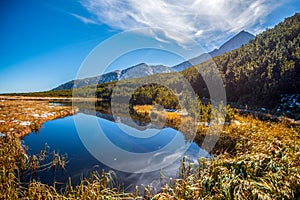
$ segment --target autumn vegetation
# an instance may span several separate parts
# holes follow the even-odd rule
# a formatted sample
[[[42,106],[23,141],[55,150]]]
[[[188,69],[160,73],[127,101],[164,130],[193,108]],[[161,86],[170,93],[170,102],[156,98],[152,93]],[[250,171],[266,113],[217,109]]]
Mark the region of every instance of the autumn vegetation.
[[[208,129],[221,124],[209,124],[211,118],[217,110],[223,110],[226,114],[219,138],[214,148],[210,152],[213,158],[200,158],[197,164],[193,165],[186,159],[182,159],[179,176],[171,179],[161,176],[161,189],[156,193],[152,191],[150,186],[145,186],[143,191],[127,192],[113,185],[113,177],[107,172],[93,173],[76,186],[69,183],[61,189],[32,180],[28,183],[22,182],[20,178],[22,173],[39,167],[40,163],[34,155],[28,156],[20,144],[20,140],[12,134],[7,134],[11,129],[19,126],[23,122],[29,121],[33,126],[31,130],[39,129],[41,118],[32,116],[34,120],[28,119],[28,115],[14,115],[14,113],[27,113],[25,103],[9,102],[0,102],[1,108],[0,113],[4,122],[0,122],[0,132],[5,133],[0,139],[0,199],[177,199],[297,199],[300,195],[300,129],[299,124],[293,122],[299,118],[300,107],[293,107],[292,112],[288,112],[280,106],[283,95],[300,94],[300,14],[295,14],[273,28],[265,31],[245,45],[238,49],[213,58],[206,62],[189,68],[179,73],[160,74],[143,78],[124,80],[117,82],[86,86],[72,90],[50,91],[15,95],[38,96],[49,96],[80,97],[95,97],[109,102],[115,94],[121,100],[130,94],[130,107],[132,116],[139,115],[149,122],[154,105],[159,105],[166,110],[164,114],[167,126],[176,128],[187,119],[179,111],[186,107],[199,117],[199,124],[196,135],[191,139],[189,135],[185,135],[187,141],[195,141],[200,147],[208,133]],[[217,108],[213,107],[209,99],[209,95],[203,77],[212,76],[211,65],[216,65],[220,72],[224,82],[228,100],[231,105],[221,105]],[[259,109],[263,106],[267,109],[271,117],[267,118],[257,118],[250,114],[241,113],[239,107],[247,107],[251,109]],[[42,116],[46,105],[42,102],[34,108],[37,116]],[[193,97],[189,92],[191,88],[182,83],[181,77],[187,79],[196,95]],[[57,112],[72,113],[61,108],[52,108],[47,105],[47,109],[54,110],[46,113]],[[195,97],[197,106],[193,107],[187,100]],[[16,119],[18,124],[8,125]],[[161,112],[156,112],[157,117],[163,116]],[[188,102],[182,106],[179,101]],[[271,118],[275,114],[282,117]],[[293,117],[294,121],[283,116]],[[294,101],[299,102],[298,96]],[[132,88],[138,88],[132,92]],[[175,88],[173,91],[167,88]]]

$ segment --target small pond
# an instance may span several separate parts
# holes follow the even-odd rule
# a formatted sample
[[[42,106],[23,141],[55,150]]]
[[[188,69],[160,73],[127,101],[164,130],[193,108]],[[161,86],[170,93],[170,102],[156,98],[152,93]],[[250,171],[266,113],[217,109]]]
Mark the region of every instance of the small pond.
[[[159,184],[161,173],[168,178],[178,176],[180,161],[185,155],[191,162],[197,163],[199,157],[209,157],[208,153],[200,148],[196,143],[185,141],[185,136],[173,128],[167,127],[159,129],[151,127],[140,130],[125,123],[121,123],[125,120],[116,120],[109,115],[98,112],[94,115],[86,112],[82,112],[75,115],[46,122],[38,133],[31,133],[23,138],[23,143],[28,149],[29,155],[38,154],[47,145],[47,150],[49,153],[49,163],[52,158],[51,152],[54,151],[66,157],[67,162],[65,170],[59,169],[55,171],[50,167],[37,172],[36,178],[42,182],[52,185],[55,180],[58,185],[64,185],[70,176],[73,184],[77,184],[83,177],[88,177],[91,171],[96,170],[100,172],[104,169],[107,172],[112,170],[115,173],[117,181],[123,188],[129,191],[134,189],[136,185],[155,185]],[[89,121],[96,121],[100,124],[102,132],[108,140],[103,140],[97,141],[97,145],[101,150],[102,153],[110,157],[112,150],[109,146],[107,141],[123,151],[146,156],[148,152],[158,152],[165,147],[176,138],[177,142],[187,144],[187,151],[178,155],[178,152],[169,152],[168,156],[176,155],[176,159],[161,169],[151,170],[136,173],[130,169],[122,170],[118,167],[116,168],[108,162],[103,162],[85,146],[84,139],[89,138],[93,141],[95,137],[93,130],[94,126],[89,126]],[[76,126],[81,122],[86,124],[86,130],[84,133],[84,137],[78,133]],[[117,166],[124,164],[128,164],[125,158],[119,156],[110,159],[120,162]],[[141,158],[141,162],[147,162],[149,167],[153,161],[148,157]],[[28,178],[33,178],[34,174],[30,174]],[[134,137],[139,134],[144,137]],[[139,162],[130,160],[128,162]],[[134,134],[126,134],[129,132]],[[126,166],[134,166],[134,164]]]

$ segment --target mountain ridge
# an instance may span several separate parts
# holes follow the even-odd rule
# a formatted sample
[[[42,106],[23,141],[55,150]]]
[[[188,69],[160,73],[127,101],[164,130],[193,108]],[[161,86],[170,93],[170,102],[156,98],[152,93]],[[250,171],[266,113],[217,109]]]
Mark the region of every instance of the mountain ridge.
[[[196,65],[206,61],[212,58],[213,57],[218,56],[236,49],[241,47],[242,45],[247,44],[250,40],[255,38],[256,37],[252,34],[244,30],[242,30],[237,34],[221,45],[219,49],[215,49],[211,52],[202,54],[189,60],[182,63],[176,65],[172,67],[175,71],[181,71],[185,69],[194,65]]]
[[[267,29],[258,35],[248,43],[237,49],[230,52],[215,57],[207,62],[188,68],[181,72],[191,84],[196,93],[200,95],[205,94],[208,98],[207,87],[200,87],[203,82],[203,76],[211,74],[210,70],[212,65],[217,67],[225,84],[227,100],[235,103],[239,105],[248,105],[263,106],[267,108],[273,108],[280,104],[280,100],[284,95],[292,96],[296,94],[300,94],[300,49],[299,45],[300,39],[300,12],[284,20],[271,29]],[[201,68],[203,73],[199,75],[197,69]],[[287,110],[287,108],[278,107],[275,109],[283,110]]]
[[[72,80],[63,84],[62,84],[52,90],[63,90],[82,87],[87,85],[98,84],[128,79],[141,77],[148,76],[159,73],[167,73],[172,72],[172,68],[162,65],[148,65],[144,63],[140,63],[138,64],[130,67],[123,70],[117,70],[110,72],[97,76],[84,78],[82,79]]]
[[[149,65],[145,63],[140,63],[122,70],[117,70],[110,72],[97,76],[80,79],[70,81],[62,84],[51,90],[63,90],[75,88],[93,84],[98,84],[115,81],[142,77],[156,74],[161,73],[166,73],[175,72],[181,71],[193,65],[199,64],[211,58],[233,50],[245,44],[255,37],[255,36],[243,30],[221,45],[219,49],[216,49],[208,53],[202,54],[201,55],[179,64],[172,67],[168,67],[163,65]]]

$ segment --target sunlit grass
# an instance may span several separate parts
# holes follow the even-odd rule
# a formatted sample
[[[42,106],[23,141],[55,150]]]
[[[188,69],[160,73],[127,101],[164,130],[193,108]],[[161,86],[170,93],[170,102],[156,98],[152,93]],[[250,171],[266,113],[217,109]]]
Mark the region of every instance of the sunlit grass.
[[[50,155],[46,147],[37,155],[28,156],[20,143],[20,139],[12,134],[0,138],[0,199],[267,199],[295,199],[300,196],[300,127],[283,120],[279,122],[262,121],[249,116],[235,115],[229,124],[224,126],[217,143],[212,151],[213,157],[209,159],[201,158],[198,163],[193,165],[184,159],[178,171],[179,176],[172,179],[165,178],[162,182],[162,188],[157,192],[153,192],[147,185],[142,192],[137,186],[136,192],[128,193],[114,183],[113,174],[102,171],[99,175],[96,171],[81,181],[78,185],[74,186],[70,178],[63,189],[57,189],[56,185],[47,185],[33,179],[28,183],[22,182],[20,177],[24,173],[34,173],[44,167],[49,167],[56,170],[63,170],[68,167],[66,158],[54,152]],[[208,127],[199,125],[194,141],[201,145],[206,135]],[[139,108],[141,112],[152,109],[148,106]],[[48,163],[43,161],[47,155],[53,159]],[[171,116],[176,120],[176,114],[171,112]],[[14,110],[23,110],[17,106]]]
[[[183,162],[181,166],[181,177],[171,181],[162,188],[162,193],[156,194],[153,199],[247,199],[295,199],[299,197],[300,187],[300,142],[299,127],[291,127],[287,124],[279,123],[264,122],[248,117],[235,116],[240,121],[240,125],[234,124],[225,127],[222,135],[235,140],[233,144],[234,153],[230,154],[226,152],[217,155],[211,159],[200,159],[198,166],[193,168]],[[221,138],[220,143],[223,143]]]
[[[119,189],[113,187],[113,176],[103,171],[100,175],[96,172],[92,172],[90,177],[84,178],[78,186],[72,186],[71,179],[69,181],[66,185],[65,189],[58,190],[55,185],[47,185],[33,179],[30,183],[21,182],[20,176],[24,173],[34,172],[40,168],[43,164],[36,155],[28,157],[21,146],[19,138],[12,136],[8,136],[0,138],[0,199],[128,199],[134,197],[134,194],[124,192]],[[53,169],[62,168],[64,167],[62,161],[62,156],[55,154],[50,165]]]
[[[45,100],[36,101],[24,100],[10,100],[0,99],[0,133],[11,134],[15,134],[20,137],[25,135],[33,131],[38,131],[41,127],[43,123],[49,120],[55,119],[63,117],[74,114],[77,110],[73,110],[71,106],[54,106],[49,104],[49,101]]]

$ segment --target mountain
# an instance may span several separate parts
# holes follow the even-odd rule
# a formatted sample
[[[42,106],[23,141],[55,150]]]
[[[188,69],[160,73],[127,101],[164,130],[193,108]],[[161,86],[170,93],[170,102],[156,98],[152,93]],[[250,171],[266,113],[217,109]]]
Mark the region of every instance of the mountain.
[[[248,43],[239,48],[228,53],[223,54],[196,66],[188,68],[182,72],[186,79],[190,82],[196,93],[200,96],[207,93],[207,87],[203,84],[204,82],[202,77],[207,76],[212,79],[211,66],[217,66],[224,82],[226,90],[226,94],[228,101],[236,103],[239,105],[248,105],[263,106],[267,108],[274,108],[280,103],[280,99],[285,96],[294,96],[300,93],[300,13],[294,14],[294,16],[287,18],[273,28],[267,30],[258,35]],[[199,75],[198,71],[194,68],[202,69],[203,74]]]
[[[275,26],[274,28],[268,29],[257,36],[248,43],[239,48],[215,57],[199,64],[188,68],[178,73],[180,77],[173,73],[156,74],[155,76],[144,77],[143,79],[127,80],[121,83],[123,87],[117,87],[111,90],[115,93],[119,95],[119,100],[124,95],[123,91],[129,91],[135,85],[141,85],[146,79],[151,80],[158,80],[165,85],[153,84],[148,84],[137,90],[132,96],[132,103],[140,105],[155,104],[159,104],[166,108],[175,108],[178,104],[177,100],[185,98],[189,99],[187,91],[191,91],[188,86],[192,86],[194,92],[203,100],[205,96],[205,103],[211,97],[209,87],[215,89],[214,80],[218,80],[213,70],[217,67],[224,84],[224,88],[226,92],[227,101],[233,105],[239,107],[263,110],[267,109],[271,113],[276,113],[276,115],[282,115],[291,117],[297,120],[300,119],[300,18],[300,13],[298,13]],[[103,95],[100,89],[97,94],[100,98]],[[191,84],[181,84],[183,80],[187,81]],[[205,80],[210,80],[210,85],[206,85]],[[172,91],[167,91],[168,88],[172,88]]]
[[[175,71],[181,71],[191,66],[199,64],[208,60],[213,57],[218,56],[227,52],[229,52],[236,49],[241,47],[243,45],[247,44],[250,40],[254,38],[255,36],[245,31],[241,31],[236,35],[226,42],[218,49],[216,49],[208,53],[202,54],[201,55],[184,62],[174,66],[171,68]]]
[[[54,90],[65,90],[75,88],[77,88],[88,85],[105,83],[110,82],[127,79],[136,78],[153,75],[154,74],[163,73],[167,73],[172,72],[172,68],[161,65],[148,65],[144,63],[140,63],[140,64],[133,66],[123,70],[118,70],[111,72],[98,76],[75,80],[70,81],[59,86],[53,89]]]
[[[142,63],[137,65],[126,69],[121,72],[120,80],[128,79],[133,78],[137,78],[141,77],[148,76],[160,73],[167,73],[172,72],[172,69],[169,67],[161,65],[148,65],[144,63]]]
[[[238,48],[243,45],[249,42],[249,41],[255,37],[253,35],[245,31],[242,31],[236,35],[228,41],[222,45],[219,49],[214,50],[208,54],[203,54],[197,57],[193,58],[188,61],[184,62],[173,67],[169,67],[161,65],[148,65],[144,63],[141,63],[123,70],[122,71],[118,70],[111,72],[98,76],[81,79],[77,80],[74,87],[75,80],[70,81],[59,86],[52,90],[63,90],[80,87],[93,84],[109,82],[128,79],[133,78],[137,78],[141,77],[148,76],[160,73],[167,73],[172,72],[181,71],[193,65],[201,63],[211,58],[233,50]]]
[[[243,45],[247,44],[251,39],[255,38],[255,36],[251,34],[250,33],[243,30],[243,31],[240,32],[228,41],[223,44],[218,50],[215,50],[210,53],[212,57],[214,57],[222,54],[226,52],[230,52],[231,51],[239,48]]]
[[[68,82],[58,86],[52,90],[65,90],[75,88],[77,88],[88,85],[105,83],[106,82],[110,82],[114,81],[119,80],[121,71],[118,70],[116,71],[110,72],[99,76],[91,77],[82,79],[74,80]]]
[[[215,80],[213,68],[217,67],[223,80],[227,98],[227,101],[237,106],[246,106],[257,108],[265,108],[279,115],[291,116],[300,120],[300,49],[299,45],[300,41],[300,12],[293,16],[286,19],[274,27],[263,32],[247,43],[239,48],[227,53],[220,55],[194,66],[188,68],[180,72],[180,77],[173,73],[163,73],[152,76],[147,76],[142,79],[137,79],[133,80],[129,79],[124,82],[120,90],[120,87],[114,88],[115,83],[109,84],[98,84],[96,94],[98,98],[109,99],[112,91],[116,94],[122,95],[124,91],[131,91],[126,88],[135,84],[144,83],[143,79],[158,80],[175,88],[176,95],[186,95],[183,91],[190,90],[180,83],[182,75],[191,85],[194,92],[200,97],[210,98],[208,87],[203,80]],[[176,107],[176,102],[166,90],[166,88],[153,84],[143,86],[139,95],[144,98],[136,98],[144,104],[156,102],[168,108]],[[87,86],[82,89],[84,97],[95,95],[94,87]],[[144,70],[143,73],[154,73],[155,69],[149,72],[144,72],[147,65],[143,63],[135,66]],[[71,94],[71,90],[64,91],[49,91],[55,93],[55,92]],[[72,89],[72,81],[66,84],[66,86]],[[119,73],[125,78],[126,71]],[[85,85],[88,80],[83,79]]]

